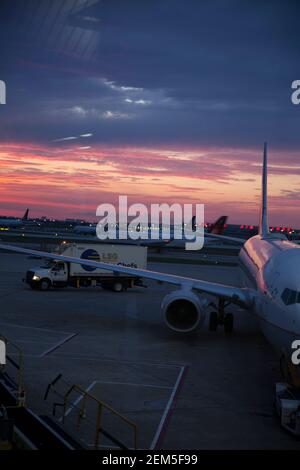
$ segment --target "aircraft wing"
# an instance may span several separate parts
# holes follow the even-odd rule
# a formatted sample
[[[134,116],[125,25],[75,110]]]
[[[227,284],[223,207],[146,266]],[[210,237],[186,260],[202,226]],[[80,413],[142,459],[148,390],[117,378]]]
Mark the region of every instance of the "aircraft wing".
[[[226,235],[210,233],[206,232],[205,234],[205,238],[215,238],[221,240],[230,241],[241,244],[242,246],[246,241],[246,240],[242,238],[227,236]]]
[[[193,290],[200,292],[204,292],[233,302],[243,307],[248,308],[252,305],[253,294],[250,288],[248,289],[214,283],[186,277],[152,271],[136,268],[126,267],[121,265],[105,263],[77,258],[51,253],[34,250],[2,244],[0,244],[0,249],[2,249],[31,255],[40,256],[51,259],[74,263],[111,271],[116,275],[125,274],[132,276],[140,277],[166,283],[172,284],[184,289]]]

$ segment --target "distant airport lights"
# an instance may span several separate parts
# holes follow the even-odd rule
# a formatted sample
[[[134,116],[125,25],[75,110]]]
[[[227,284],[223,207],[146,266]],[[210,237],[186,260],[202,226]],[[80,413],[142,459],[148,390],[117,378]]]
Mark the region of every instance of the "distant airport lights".
[[[257,227],[252,225],[240,225],[240,229],[243,230],[243,229],[252,230],[257,229]]]
[[[278,226],[274,227],[271,227],[269,228],[270,232],[279,232],[291,234],[295,232],[295,230],[291,227],[285,227]],[[243,230],[257,230],[257,226],[249,225],[240,225],[240,229]]]
[[[293,228],[289,227],[282,227],[278,226],[276,227],[270,227],[270,231],[273,232],[278,232],[291,234],[295,232],[295,230]]]

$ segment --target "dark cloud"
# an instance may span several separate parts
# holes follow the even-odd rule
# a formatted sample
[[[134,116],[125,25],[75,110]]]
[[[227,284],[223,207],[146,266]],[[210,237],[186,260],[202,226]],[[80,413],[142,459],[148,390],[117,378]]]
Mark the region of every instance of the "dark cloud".
[[[138,144],[170,143],[184,145],[211,145],[255,147],[267,138],[275,147],[292,148],[299,145],[300,107],[290,104],[291,82],[300,77],[299,53],[300,35],[298,24],[300,5],[297,1],[281,1],[195,0],[139,0],[65,1],[35,0],[2,0],[0,7],[1,79],[7,80],[8,104],[0,108],[1,127],[0,136],[4,140],[47,141],[85,132],[94,132],[93,141]]]

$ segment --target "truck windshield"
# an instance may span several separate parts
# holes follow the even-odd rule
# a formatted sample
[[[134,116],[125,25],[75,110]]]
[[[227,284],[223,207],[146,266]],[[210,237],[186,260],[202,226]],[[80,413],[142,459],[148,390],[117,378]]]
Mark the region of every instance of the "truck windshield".
[[[43,265],[40,267],[43,268],[49,269],[52,268],[56,263],[53,261],[45,261]]]

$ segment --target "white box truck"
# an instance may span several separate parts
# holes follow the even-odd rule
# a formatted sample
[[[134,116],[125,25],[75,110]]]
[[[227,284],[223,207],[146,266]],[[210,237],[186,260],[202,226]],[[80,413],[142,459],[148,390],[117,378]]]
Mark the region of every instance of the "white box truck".
[[[117,275],[110,271],[91,267],[84,264],[84,260],[91,260],[131,267],[145,269],[147,268],[147,248],[133,245],[112,245],[98,243],[100,244],[69,244],[61,245],[60,254],[68,256],[82,259],[82,264],[64,262],[59,260],[53,260],[46,263],[42,267],[37,267],[27,271],[25,281],[34,289],[47,290],[51,287],[65,287],[69,286],[76,287],[100,286],[104,289],[119,292],[128,288],[136,286],[143,286],[142,279],[138,277],[131,276],[124,274]]]

